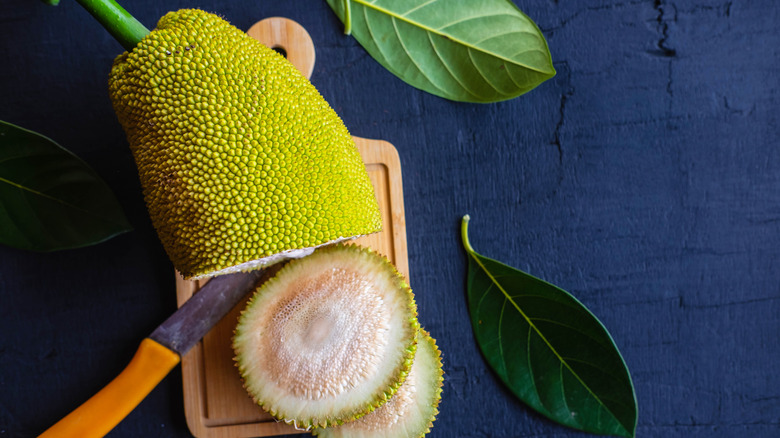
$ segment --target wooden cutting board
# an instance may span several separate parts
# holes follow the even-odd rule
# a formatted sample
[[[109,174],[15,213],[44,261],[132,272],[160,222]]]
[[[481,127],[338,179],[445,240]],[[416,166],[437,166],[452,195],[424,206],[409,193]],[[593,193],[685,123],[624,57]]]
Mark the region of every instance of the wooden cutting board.
[[[182,359],[184,408],[188,426],[192,434],[198,438],[264,437],[298,432],[292,426],[276,421],[253,402],[243,388],[238,371],[234,364],[231,339],[240,311],[246,304],[243,300]],[[372,248],[384,255],[409,279],[401,168],[398,154],[392,143],[353,137],[361,154],[374,187],[383,222],[383,230],[379,233],[362,237],[354,242]],[[285,52],[288,59],[309,78],[312,72],[315,58],[313,43],[306,30],[292,20],[276,17],[261,21],[249,29],[248,34],[270,47]],[[177,274],[177,298],[179,307],[208,280],[186,281]]]

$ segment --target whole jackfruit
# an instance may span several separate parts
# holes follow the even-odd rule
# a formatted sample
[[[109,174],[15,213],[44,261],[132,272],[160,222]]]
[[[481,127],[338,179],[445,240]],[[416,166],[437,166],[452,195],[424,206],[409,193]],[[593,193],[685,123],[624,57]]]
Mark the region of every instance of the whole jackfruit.
[[[154,225],[169,257],[185,278],[198,278],[262,266],[288,256],[303,256],[319,245],[379,231],[381,219],[372,186],[360,156],[346,127],[316,89],[287,60],[215,15],[198,10],[182,10],[162,16],[156,28],[132,50],[116,58],[109,77],[109,92],[116,114],[125,131],[138,168],[145,199]]]

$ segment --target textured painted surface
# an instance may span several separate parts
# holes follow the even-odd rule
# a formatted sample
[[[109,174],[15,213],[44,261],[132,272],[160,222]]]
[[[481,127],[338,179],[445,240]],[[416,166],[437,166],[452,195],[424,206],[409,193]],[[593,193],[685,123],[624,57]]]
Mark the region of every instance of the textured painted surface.
[[[780,435],[780,377],[776,371],[780,350],[780,74],[780,8],[772,1],[516,1],[546,34],[559,75],[524,97],[500,104],[476,105],[449,102],[411,88],[381,68],[348,36],[322,1],[203,1],[196,5],[219,13],[242,29],[267,16],[281,15],[297,20],[311,33],[318,51],[313,81],[356,136],[386,139],[399,148],[403,169],[412,285],[417,295],[421,321],[437,340],[444,354],[446,377],[441,413],[431,437],[570,437],[586,435],[552,424],[515,401],[486,367],[474,343],[465,306],[465,257],[457,235],[460,216],[471,213],[471,241],[477,251],[533,273],[572,292],[604,322],[624,355],[637,388],[640,437],[774,437]],[[53,9],[33,0],[4,0],[0,5],[0,118],[43,133],[80,155],[103,176],[119,196],[136,230],[96,247],[51,254],[34,254],[0,247],[0,437],[32,437],[90,396],[124,367],[140,341],[175,308],[172,270],[147,218],[129,149],[107,101],[106,79],[113,58],[121,48],[71,0]],[[181,374],[177,369],[109,436],[122,437],[188,436],[182,407]],[[150,27],[166,10],[197,4],[183,1],[126,0],[124,6]]]

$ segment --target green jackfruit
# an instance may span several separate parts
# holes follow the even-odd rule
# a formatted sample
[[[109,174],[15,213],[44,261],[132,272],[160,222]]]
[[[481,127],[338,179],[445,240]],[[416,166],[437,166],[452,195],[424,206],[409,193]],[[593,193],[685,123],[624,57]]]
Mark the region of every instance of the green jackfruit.
[[[353,245],[335,245],[316,250],[312,255],[292,261],[258,289],[240,316],[233,340],[237,364],[246,389],[256,402],[275,417],[301,428],[334,426],[366,415],[384,403],[401,386],[411,367],[416,349],[419,326],[413,294],[404,278],[387,259],[370,250]]]
[[[151,33],[130,52],[116,58],[109,79],[110,100],[125,131],[138,168],[145,199],[154,225],[169,257],[185,278],[198,278],[262,266],[289,256],[303,256],[319,245],[379,231],[381,219],[372,186],[360,156],[346,127],[320,94],[287,60],[215,15],[198,10],[183,10],[166,14]]]

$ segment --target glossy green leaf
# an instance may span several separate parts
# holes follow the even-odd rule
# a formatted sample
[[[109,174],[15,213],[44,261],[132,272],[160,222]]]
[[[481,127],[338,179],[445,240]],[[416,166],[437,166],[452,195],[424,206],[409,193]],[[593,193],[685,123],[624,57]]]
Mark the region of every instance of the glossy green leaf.
[[[595,316],[575,298],[564,290],[521,271],[476,253],[469,243],[467,229],[469,217],[464,216],[462,226],[462,236],[469,263],[467,284],[469,309],[475,337],[487,362],[515,395],[540,413],[561,424],[592,433],[634,437],[637,419],[637,406],[633,385],[626,365],[609,333]]]
[[[391,72],[410,85],[439,96],[458,101],[486,103],[511,99],[529,91],[555,74],[546,40],[534,22],[508,0],[471,0],[467,1],[437,0],[326,0],[345,25],[346,31],[352,34],[371,56]]]
[[[0,243],[23,249],[38,251],[49,251],[86,246],[106,240],[131,228],[112,192],[101,178],[83,161],[48,138],[0,120]]]

